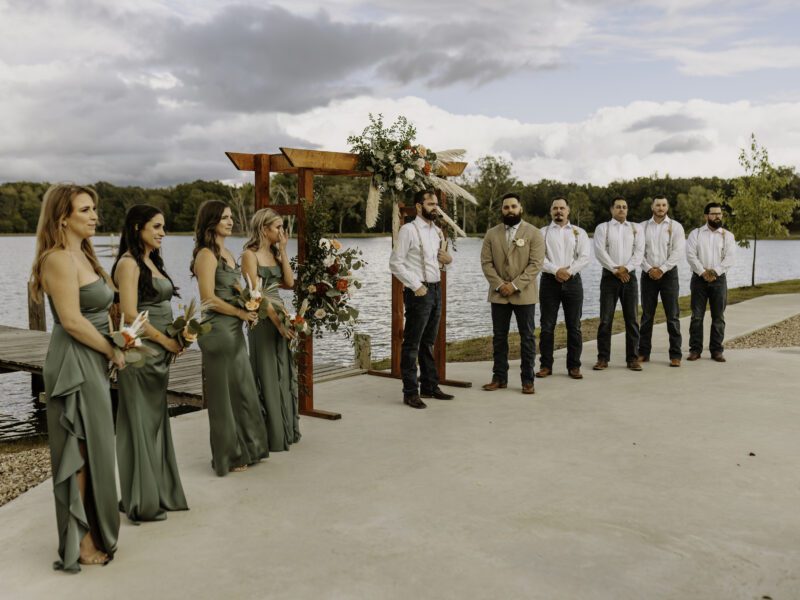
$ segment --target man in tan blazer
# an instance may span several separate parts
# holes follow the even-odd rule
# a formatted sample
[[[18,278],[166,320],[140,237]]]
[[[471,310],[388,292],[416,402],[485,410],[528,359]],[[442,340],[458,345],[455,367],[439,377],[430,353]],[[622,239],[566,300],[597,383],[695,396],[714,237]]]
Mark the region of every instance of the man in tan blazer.
[[[521,340],[521,368],[522,390],[525,394],[534,394],[534,373],[535,351],[534,326],[535,306],[538,301],[537,277],[542,267],[545,253],[544,239],[539,229],[522,219],[522,207],[518,194],[508,192],[502,199],[502,222],[489,230],[484,238],[481,254],[482,270],[489,283],[488,300],[491,304],[493,331],[493,358],[494,362],[492,381],[482,387],[488,391],[507,387],[508,373],[508,337],[511,315],[515,315]]]

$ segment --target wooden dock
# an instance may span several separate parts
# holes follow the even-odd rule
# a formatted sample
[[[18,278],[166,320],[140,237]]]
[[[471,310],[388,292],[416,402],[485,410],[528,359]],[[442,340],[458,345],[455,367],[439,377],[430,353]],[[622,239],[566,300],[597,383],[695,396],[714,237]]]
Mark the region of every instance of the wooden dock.
[[[41,376],[50,337],[48,332],[18,328],[0,325],[0,373],[18,372],[22,371]],[[177,359],[171,368],[167,394],[169,403],[173,405],[189,405],[203,408],[201,353],[198,349],[189,349]],[[321,382],[365,373],[366,369],[349,366],[319,364],[314,366],[314,382]]]

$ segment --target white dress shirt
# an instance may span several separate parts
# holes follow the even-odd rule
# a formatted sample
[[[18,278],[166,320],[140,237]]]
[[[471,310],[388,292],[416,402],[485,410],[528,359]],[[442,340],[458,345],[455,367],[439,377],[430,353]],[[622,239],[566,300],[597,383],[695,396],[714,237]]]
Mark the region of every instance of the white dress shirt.
[[[390,259],[390,271],[406,287],[414,291],[418,289],[425,283],[434,283],[440,281],[440,267],[437,256],[443,236],[441,229],[417,215],[415,220],[402,226],[399,231]]]
[[[681,224],[666,216],[661,223],[656,223],[653,218],[642,223],[640,227],[644,234],[645,245],[643,261],[641,265],[643,272],[647,273],[653,268],[657,268],[665,273],[676,267],[678,263],[685,255],[685,233]]]
[[[693,272],[701,276],[705,270],[712,270],[719,276],[723,275],[733,266],[736,244],[734,236],[731,232],[721,228],[712,231],[707,224],[690,232],[686,244],[686,252],[687,260]]]
[[[545,255],[542,272],[555,275],[560,268],[566,268],[571,275],[576,275],[588,264],[590,257],[590,245],[589,238],[585,230],[568,222],[563,227],[552,221],[551,224],[540,229],[545,241]]]
[[[627,221],[621,223],[614,218],[609,221],[598,225],[594,234],[594,244],[595,254],[602,267],[613,272],[620,266],[624,266],[629,273],[633,273],[641,265],[644,252],[644,237],[638,225]]]
[[[513,242],[516,237],[517,232],[522,221],[519,221],[516,225],[510,226],[506,225],[505,227],[506,243],[508,248],[510,249]]]

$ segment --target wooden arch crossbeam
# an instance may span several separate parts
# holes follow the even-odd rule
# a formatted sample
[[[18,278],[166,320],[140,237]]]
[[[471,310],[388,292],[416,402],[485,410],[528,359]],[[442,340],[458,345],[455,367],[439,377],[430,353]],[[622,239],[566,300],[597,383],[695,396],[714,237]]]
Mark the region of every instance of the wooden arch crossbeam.
[[[373,173],[358,169],[358,154],[291,148],[280,148],[280,153],[270,154],[253,154],[233,152],[225,153],[239,171],[254,171],[255,210],[268,207],[283,215],[294,215],[298,242],[298,260],[303,263],[307,258],[306,231],[306,219],[302,204],[286,205],[270,205],[270,173],[296,174],[298,178],[298,197],[313,203],[313,176],[318,175],[357,177],[371,177]],[[305,336],[301,342],[302,351],[298,356],[299,409],[302,415],[334,420],[342,418],[340,414],[314,408],[313,396],[313,336]],[[391,372],[369,371],[373,374],[399,378],[403,327],[403,305],[402,284],[392,276],[392,321]],[[443,383],[468,387],[468,383],[446,380],[446,273],[442,273],[442,315],[435,345],[435,354],[438,371]],[[467,162],[452,162],[446,164],[443,170],[436,174],[442,176],[456,176],[464,172]],[[414,213],[413,207],[400,207],[407,216]],[[440,196],[442,204],[447,200]]]

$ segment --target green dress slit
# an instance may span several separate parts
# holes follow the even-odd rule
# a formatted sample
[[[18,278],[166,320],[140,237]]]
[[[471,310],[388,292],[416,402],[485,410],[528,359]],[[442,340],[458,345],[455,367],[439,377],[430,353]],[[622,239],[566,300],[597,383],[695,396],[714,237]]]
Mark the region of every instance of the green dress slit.
[[[58,549],[59,558],[53,568],[71,572],[79,571],[80,542],[89,531],[97,548],[112,558],[116,550],[120,523],[115,473],[114,430],[106,358],[100,353],[77,341],[61,325],[55,308],[50,300],[54,325],[43,370],[44,385],[47,398],[47,421],[59,544]],[[108,310],[113,300],[113,292],[101,278],[80,288],[80,313],[102,333],[108,335]],[[86,477],[85,498],[81,498],[76,475],[82,468]]]
[[[248,356],[242,327],[244,322],[237,317],[210,311],[208,321],[212,326],[211,331],[198,339],[202,354],[205,399],[208,409],[213,469],[218,476],[225,476],[232,468],[255,463],[269,455],[267,433],[260,405],[258,392]],[[239,267],[231,268],[223,259],[219,259],[215,275],[215,296],[232,304],[235,296],[234,285],[240,284],[241,273]]]
[[[293,359],[288,342],[269,319],[262,319],[248,333],[251,364],[260,393],[260,399],[265,416],[269,442],[269,450],[275,452],[289,450],[290,445],[300,440],[297,383],[296,373]],[[258,273],[264,287],[281,281],[281,266],[264,266],[258,265]],[[283,304],[276,288],[270,295],[270,299],[277,303]]]
[[[166,511],[183,510],[188,509],[178,470],[168,414],[167,393],[170,360],[174,356],[162,346],[145,340],[145,343],[159,354],[147,359],[147,364],[140,368],[128,367],[119,372],[118,379],[119,402],[116,423],[116,447],[122,498],[120,506],[132,522],[162,520],[166,518]],[[173,320],[170,302],[173,295],[173,286],[167,278],[152,278],[157,295],[154,299],[138,302],[137,311],[149,311],[149,323],[163,334]]]

